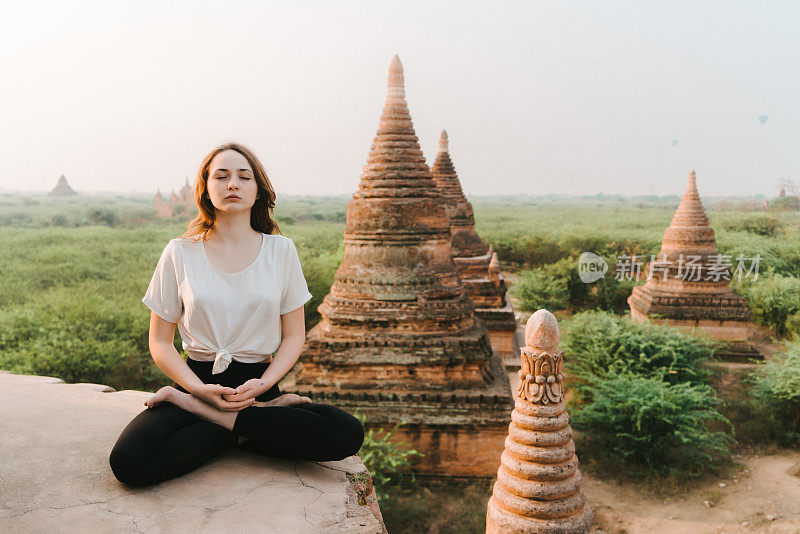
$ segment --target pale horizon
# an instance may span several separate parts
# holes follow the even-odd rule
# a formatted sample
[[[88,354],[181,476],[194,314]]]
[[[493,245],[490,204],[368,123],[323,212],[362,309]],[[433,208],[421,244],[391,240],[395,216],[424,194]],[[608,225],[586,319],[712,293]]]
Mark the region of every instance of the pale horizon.
[[[132,4],[37,2],[7,6],[0,38],[0,68],[6,82],[0,89],[0,134],[5,152],[0,191],[39,194],[51,190],[62,173],[76,192],[166,194],[193,180],[202,157],[217,144],[234,139],[252,148],[264,164],[278,195],[342,196],[354,193],[381,115],[390,60],[396,52],[404,65],[407,101],[426,161],[433,164],[440,130],[448,130],[451,156],[468,197],[506,195],[683,195],[689,168],[696,170],[701,196],[776,196],[780,179],[797,181],[800,168],[795,146],[800,130],[800,103],[795,95],[800,76],[794,65],[800,46],[794,22],[800,18],[800,6],[790,3],[672,3],[668,6],[630,2],[553,4],[454,2],[392,4],[383,2],[236,2],[143,2]]]

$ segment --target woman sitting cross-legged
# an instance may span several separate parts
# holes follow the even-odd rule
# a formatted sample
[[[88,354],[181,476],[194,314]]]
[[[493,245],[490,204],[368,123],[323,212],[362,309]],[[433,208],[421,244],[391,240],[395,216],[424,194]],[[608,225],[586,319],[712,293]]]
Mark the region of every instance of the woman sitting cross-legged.
[[[262,164],[248,148],[232,143],[215,148],[203,161],[193,189],[199,213],[183,236],[170,240],[164,249],[143,300],[151,310],[149,345],[154,361],[175,384],[161,388],[144,403],[147,407],[124,428],[108,458],[114,475],[127,485],[142,486],[177,477],[202,465],[233,446],[266,456],[304,460],[331,461],[357,454],[364,440],[364,430],[359,420],[343,410],[293,394],[282,394],[277,384],[298,359],[305,340],[304,304],[311,298],[293,241],[281,235],[272,215],[276,196]],[[176,324],[189,358],[185,362],[173,345]]]

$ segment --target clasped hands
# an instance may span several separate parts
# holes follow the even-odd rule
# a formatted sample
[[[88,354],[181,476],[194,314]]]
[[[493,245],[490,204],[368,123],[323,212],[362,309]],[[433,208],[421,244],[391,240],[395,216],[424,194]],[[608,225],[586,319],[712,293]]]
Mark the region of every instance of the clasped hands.
[[[193,392],[193,395],[222,411],[239,411],[254,404],[256,397],[269,389],[264,387],[264,380],[258,378],[248,380],[236,388],[225,387],[218,384],[204,384]]]

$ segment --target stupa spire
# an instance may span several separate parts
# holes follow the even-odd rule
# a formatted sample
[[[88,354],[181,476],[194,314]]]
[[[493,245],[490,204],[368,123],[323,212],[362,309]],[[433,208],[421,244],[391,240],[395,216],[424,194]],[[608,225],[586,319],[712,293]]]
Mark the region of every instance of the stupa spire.
[[[449,141],[448,136],[446,130],[443,129],[440,134],[439,141],[439,153],[449,153]]]
[[[697,188],[695,171],[692,168],[689,173],[687,188],[676,212],[672,220],[671,226],[709,226],[709,222],[706,216]]]
[[[388,80],[388,98],[405,98],[404,83],[404,74],[402,64],[398,55],[395,54],[390,64]]]
[[[429,195],[436,195],[435,186],[431,178],[430,170],[422,153],[405,98],[403,69],[399,57],[395,55],[389,68],[387,96],[375,137],[361,177],[359,191],[355,195],[404,197],[409,195],[409,189],[422,189],[416,194]]]
[[[498,257],[496,253],[497,252],[493,252],[491,258],[489,266],[490,271],[500,272],[499,271],[500,269]]]

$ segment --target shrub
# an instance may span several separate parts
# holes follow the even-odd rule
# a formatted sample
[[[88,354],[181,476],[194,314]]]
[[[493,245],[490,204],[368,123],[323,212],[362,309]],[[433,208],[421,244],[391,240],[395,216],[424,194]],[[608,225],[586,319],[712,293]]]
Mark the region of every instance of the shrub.
[[[413,449],[407,448],[405,442],[396,443],[391,440],[392,435],[403,422],[399,422],[388,432],[382,429],[378,429],[378,436],[373,429],[366,430],[364,441],[358,453],[362,461],[371,473],[377,496],[380,500],[382,493],[390,486],[398,486],[407,476],[411,476],[411,483],[415,481],[414,475],[410,468],[412,456],[425,456]],[[365,426],[367,417],[356,411],[354,415]]]
[[[784,227],[783,221],[777,218],[766,216],[765,214],[754,213],[734,218],[730,218],[723,221],[722,226],[725,230],[733,231],[746,232],[762,236],[773,236]]]
[[[700,365],[704,361],[712,358],[714,354],[713,341],[669,327],[647,323],[635,323],[626,318],[602,311],[588,311],[576,315],[571,319],[564,322],[561,348],[565,353],[565,366],[572,379],[578,404],[587,399],[588,383],[595,378],[610,378],[622,374],[629,373],[674,384],[687,382],[693,384],[704,384],[710,376],[709,371]]]
[[[627,298],[635,284],[634,280],[616,280],[613,271],[617,256],[606,256],[609,263],[609,272],[600,280],[587,284],[580,279],[577,256],[568,256],[550,264],[544,265],[535,269],[518,273],[522,284],[518,289],[512,289],[512,293],[521,300],[526,311],[533,311],[542,307],[554,310],[563,309],[569,306],[571,311],[590,309],[602,309],[619,313],[627,309]]]
[[[592,298],[593,304],[596,309],[611,311],[617,313],[621,313],[628,308],[627,299],[630,295],[635,284],[635,281],[626,279],[619,280],[614,277],[614,266],[618,260],[615,256],[609,263],[609,271],[605,277],[596,282],[591,284],[593,293]]]
[[[577,258],[571,257],[565,257],[554,263],[541,267],[542,271],[556,279],[563,281],[566,287],[568,296],[568,304],[573,309],[579,309],[586,306],[590,303],[590,286],[585,283],[580,279]]]
[[[711,422],[729,423],[715,408],[717,402],[713,389],[706,385],[669,384],[659,379],[629,374],[623,374],[606,378],[592,378],[587,387],[593,401],[570,415],[574,428],[587,432],[580,438],[581,445],[590,451],[590,455],[612,465],[623,467],[627,473],[638,477],[652,473],[682,477],[695,477],[715,469],[728,455],[733,440],[728,433],[721,431],[710,431],[706,425]]]
[[[52,216],[49,223],[51,226],[68,227],[69,223],[67,217],[62,214],[57,214]]]
[[[101,208],[89,210],[88,217],[92,224],[99,225],[105,225],[111,227],[116,227],[119,223],[119,218],[116,212],[109,209]]]
[[[787,353],[767,362],[749,377],[751,397],[762,406],[761,416],[769,418],[775,428],[779,429],[777,439],[784,445],[794,444],[796,447],[800,442],[800,339],[790,344]]]
[[[527,311],[533,311],[543,308],[551,310],[560,310],[566,308],[569,302],[569,293],[566,281],[540,269],[522,271],[518,272],[519,281],[510,288],[510,292],[519,299],[521,309]]]
[[[797,328],[797,315],[800,311],[800,278],[768,272],[754,281],[750,280],[736,285],[736,290],[747,299],[755,319],[759,323],[770,328],[778,335],[784,335],[792,333],[800,333],[800,330],[791,330]]]

